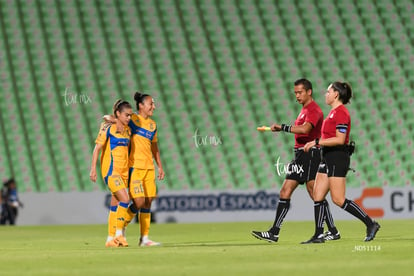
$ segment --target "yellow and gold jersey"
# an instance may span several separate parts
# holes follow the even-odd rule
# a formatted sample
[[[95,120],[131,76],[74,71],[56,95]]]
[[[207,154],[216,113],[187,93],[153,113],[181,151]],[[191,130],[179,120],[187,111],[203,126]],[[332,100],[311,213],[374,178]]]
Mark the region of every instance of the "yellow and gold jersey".
[[[131,129],[127,126],[125,127],[123,132],[118,132],[115,124],[110,125],[106,125],[102,123],[99,133],[96,139],[95,143],[103,146],[101,157],[101,170],[102,176],[106,184],[108,184],[108,177],[112,175],[118,175],[125,179],[129,178],[128,177],[128,155],[129,145],[131,133]]]
[[[130,150],[129,161],[129,166],[134,168],[143,169],[154,169],[153,158],[151,148],[151,144],[157,142],[157,127],[155,122],[150,118],[145,119],[145,118],[138,114],[134,113],[130,119],[129,126],[132,132],[132,138]]]

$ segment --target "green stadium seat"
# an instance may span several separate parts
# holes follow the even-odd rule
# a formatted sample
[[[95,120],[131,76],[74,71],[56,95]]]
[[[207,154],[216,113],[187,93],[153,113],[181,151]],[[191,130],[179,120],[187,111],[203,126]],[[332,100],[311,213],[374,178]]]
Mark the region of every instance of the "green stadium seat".
[[[55,119],[33,131],[40,139],[26,142],[19,134],[25,131],[21,123],[6,135],[8,151],[24,154],[2,157],[0,164],[13,164],[13,170],[23,174],[16,176],[26,190],[43,191],[55,190],[59,191],[105,189],[104,184],[93,185],[88,178],[90,156],[101,115],[110,112],[114,99],[122,97],[132,101],[132,92],[143,91],[156,96],[157,111],[155,117],[160,127],[160,146],[167,174],[167,181],[158,183],[164,189],[192,189],[271,188],[279,184],[273,164],[277,155],[287,159],[291,158],[292,136],[254,132],[256,125],[274,122],[292,123],[300,107],[293,99],[292,82],[302,76],[312,79],[317,102],[323,103],[323,91],[331,80],[347,80],[352,84],[355,94],[350,107],[354,123],[352,133],[361,147],[353,162],[359,170],[348,177],[351,187],[387,185],[392,186],[411,185],[413,173],[407,162],[403,162],[400,169],[393,169],[396,160],[408,160],[413,150],[408,138],[414,135],[413,103],[408,90],[414,80],[412,76],[413,50],[411,43],[413,36],[412,13],[414,6],[410,1],[307,1],[303,3],[284,1],[197,1],[179,0],[160,3],[152,1],[67,2],[29,3],[12,2],[0,6],[5,29],[0,35],[0,50],[11,62],[0,63],[1,87],[6,96],[22,103],[0,106],[17,114],[13,119],[19,121],[51,117]],[[223,136],[224,144],[211,149],[185,152],[197,127],[204,132]],[[74,93],[87,93],[93,100],[92,104],[67,106],[62,95],[67,88]],[[384,148],[382,140],[394,142],[396,149]],[[372,164],[371,160],[383,160],[389,156],[390,162]],[[382,94],[383,90],[392,92],[372,97],[373,90]],[[22,145],[10,144],[17,136]],[[375,135],[379,126],[383,131],[380,138]],[[29,97],[19,91],[34,91]],[[321,104],[326,115],[330,107]],[[10,173],[10,166],[5,166],[4,173]],[[370,155],[368,161],[358,155]],[[6,151],[4,144],[0,149],[0,154]],[[50,140],[58,142],[47,145]]]

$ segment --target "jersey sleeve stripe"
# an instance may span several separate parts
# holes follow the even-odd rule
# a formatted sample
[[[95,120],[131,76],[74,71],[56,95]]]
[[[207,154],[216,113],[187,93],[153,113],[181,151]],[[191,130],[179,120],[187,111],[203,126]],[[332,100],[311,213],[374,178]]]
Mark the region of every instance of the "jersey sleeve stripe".
[[[135,129],[137,130],[132,133],[148,139],[151,141],[152,141],[155,135],[156,131],[157,130],[153,131],[150,131],[143,128],[138,127]]]

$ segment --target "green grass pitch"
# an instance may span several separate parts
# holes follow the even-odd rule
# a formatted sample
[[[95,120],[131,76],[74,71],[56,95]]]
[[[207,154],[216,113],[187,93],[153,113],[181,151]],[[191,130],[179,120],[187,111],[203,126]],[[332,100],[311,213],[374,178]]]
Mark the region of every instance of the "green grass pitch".
[[[129,248],[105,248],[106,225],[32,226],[0,227],[0,275],[162,275],[314,275],[318,273],[324,275],[412,275],[414,240],[414,220],[387,220],[379,221],[382,227],[374,241],[367,243],[362,241],[365,235],[365,227],[360,221],[337,221],[343,239],[319,244],[301,245],[300,242],[308,239],[313,234],[313,221],[299,222],[285,221],[278,243],[269,243],[255,239],[250,233],[251,230],[266,230],[269,226],[270,222],[216,223],[194,224],[152,224],[150,237],[163,243],[162,247],[141,248],[136,245],[139,228],[137,224],[130,225],[127,232],[127,237],[130,244]]]

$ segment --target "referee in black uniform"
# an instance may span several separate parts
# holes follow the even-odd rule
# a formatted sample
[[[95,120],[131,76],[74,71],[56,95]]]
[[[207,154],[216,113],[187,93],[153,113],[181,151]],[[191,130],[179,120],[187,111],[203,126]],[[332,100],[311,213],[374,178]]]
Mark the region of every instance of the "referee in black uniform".
[[[294,91],[297,102],[302,105],[302,109],[293,126],[282,124],[274,124],[270,127],[272,131],[281,131],[295,133],[295,159],[288,165],[289,170],[286,176],[280,192],[280,197],[273,226],[267,231],[252,231],[252,235],[256,238],[270,242],[277,242],[279,237],[280,228],[285,217],[289,210],[291,196],[298,185],[306,183],[307,191],[313,201],[313,188],[318,167],[321,159],[319,146],[314,146],[306,153],[303,148],[307,142],[320,138],[323,119],[323,113],[317,103],[313,100],[312,93],[312,85],[310,81],[306,79],[298,79],[294,84]],[[340,239],[340,235],[334,224],[332,216],[329,207],[328,203],[325,199],[323,202],[324,214],[324,220],[326,220],[329,230],[324,233],[324,240],[336,240]]]

